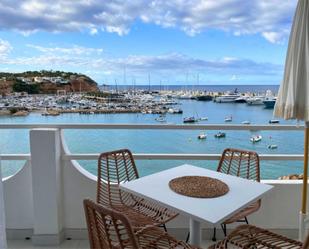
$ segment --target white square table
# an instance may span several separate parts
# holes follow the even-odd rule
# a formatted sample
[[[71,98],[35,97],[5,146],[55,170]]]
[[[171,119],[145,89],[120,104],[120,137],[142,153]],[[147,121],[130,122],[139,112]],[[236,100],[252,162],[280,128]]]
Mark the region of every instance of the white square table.
[[[194,245],[199,246],[201,242],[201,222],[207,222],[214,225],[221,223],[246,206],[260,198],[264,194],[270,190],[273,186],[268,185],[245,179],[190,165],[184,165],[173,168],[140,178],[120,185],[121,189],[149,200],[157,202],[166,207],[190,218],[190,243]],[[218,179],[226,183],[229,187],[229,192],[221,197],[211,198],[199,198],[189,197],[178,194],[169,188],[169,181],[180,176],[206,176]]]

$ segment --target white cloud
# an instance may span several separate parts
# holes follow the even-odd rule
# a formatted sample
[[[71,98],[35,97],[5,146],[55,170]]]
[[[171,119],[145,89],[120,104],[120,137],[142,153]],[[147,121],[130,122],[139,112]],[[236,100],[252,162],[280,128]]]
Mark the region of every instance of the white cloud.
[[[74,45],[71,47],[46,47],[37,45],[29,44],[26,46],[37,50],[41,52],[50,54],[59,53],[75,55],[82,55],[101,54],[103,51],[103,49],[99,48],[94,48],[84,47],[76,45]]]
[[[282,74],[282,66],[269,63],[259,63],[248,59],[232,58],[224,58],[217,60],[209,60],[197,58],[193,58],[185,55],[175,53],[156,56],[138,56],[134,55],[123,58],[96,58],[79,55],[72,56],[70,55],[60,55],[45,53],[38,56],[13,58],[0,58],[0,64],[5,65],[26,66],[31,65],[43,68],[73,68],[84,71],[89,70],[99,72],[108,75],[117,75],[123,73],[124,68],[126,68],[127,74],[140,75],[148,74],[149,72],[161,74],[175,75],[183,74],[184,70],[194,72],[198,72],[204,74],[220,74],[229,76],[235,74],[235,77],[239,75],[278,75]]]
[[[281,43],[285,37],[287,37],[289,32],[288,31],[284,32],[285,31],[281,32],[276,32],[273,31],[269,32],[262,32],[262,36],[267,40],[272,43]]]
[[[155,0],[151,1],[135,0],[127,1],[117,0],[111,1],[89,0],[71,1],[53,0],[38,1],[40,0],[2,0],[0,3],[0,27],[3,29],[12,29],[28,34],[41,30],[52,32],[60,32],[84,30],[89,30],[90,34],[95,34],[101,30],[108,32],[112,32],[122,35],[127,34],[135,21],[141,21],[145,23],[150,23],[158,25],[162,27],[172,27],[180,29],[190,35],[194,35],[209,29],[217,29],[237,35],[255,34],[259,34],[269,41],[275,43],[280,42],[286,38],[291,25],[291,21],[297,0],[251,0],[247,1],[243,0]]]
[[[98,29],[96,28],[90,28],[90,33],[91,35],[95,35],[98,34]]]
[[[9,42],[4,40],[0,39],[0,56],[4,57],[8,55],[11,52],[13,48]]]

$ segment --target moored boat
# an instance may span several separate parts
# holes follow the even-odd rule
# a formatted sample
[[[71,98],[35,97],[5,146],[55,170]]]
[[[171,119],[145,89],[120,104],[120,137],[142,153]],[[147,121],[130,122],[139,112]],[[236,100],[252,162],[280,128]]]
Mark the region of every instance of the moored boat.
[[[200,96],[196,96],[196,100],[201,101],[212,101],[213,100],[213,96],[209,95],[198,95]]]
[[[251,122],[246,120],[247,121],[243,121],[242,124],[248,125],[252,123]]]
[[[266,93],[266,94],[265,98],[263,102],[265,106],[265,108],[269,109],[273,109],[275,105],[276,101],[276,97],[274,97],[271,90],[267,90]]]
[[[236,92],[232,93],[229,93],[216,97],[215,102],[220,103],[234,103],[236,99],[240,97],[241,96],[237,93]]]
[[[225,117],[225,120],[223,121],[228,122],[232,122],[232,116],[228,117]]]
[[[159,117],[155,118],[156,121],[161,122],[166,122],[166,120],[164,116],[160,115]]]
[[[198,122],[196,121],[198,120],[193,117],[188,117],[183,119],[183,123],[193,123]]]
[[[199,134],[197,138],[201,140],[208,138],[206,137],[208,136],[204,133],[200,133],[202,134]]]
[[[181,114],[184,112],[180,109],[169,108],[168,111],[168,113],[173,114]]]
[[[246,103],[249,105],[263,105],[263,97],[259,96],[254,96],[256,97],[251,97],[246,100]]]
[[[235,99],[235,103],[246,103],[248,98],[247,96],[241,96]]]
[[[222,138],[226,137],[226,133],[222,132],[219,132],[214,135],[216,139],[217,138]]]
[[[260,135],[254,135],[256,136],[252,136],[250,139],[251,142],[253,143],[260,142],[262,140],[262,136]]]
[[[277,124],[281,121],[274,119],[270,120],[269,119],[269,124]]]
[[[265,99],[263,102],[265,106],[265,108],[269,109],[273,109],[274,107],[276,102],[276,98],[271,98],[273,99]]]
[[[268,149],[277,149],[278,147],[278,145],[274,144],[270,144],[272,145],[268,145]]]

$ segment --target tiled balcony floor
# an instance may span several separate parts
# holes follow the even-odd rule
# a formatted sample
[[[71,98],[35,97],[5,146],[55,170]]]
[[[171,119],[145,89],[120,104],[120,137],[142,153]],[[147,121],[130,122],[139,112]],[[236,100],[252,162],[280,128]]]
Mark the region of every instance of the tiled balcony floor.
[[[89,249],[89,245],[87,240],[67,240],[63,242],[60,246],[46,247],[37,246],[33,246],[31,240],[9,240],[8,243],[8,249]],[[202,248],[209,248],[207,247],[214,243],[211,241],[203,241],[202,246]]]

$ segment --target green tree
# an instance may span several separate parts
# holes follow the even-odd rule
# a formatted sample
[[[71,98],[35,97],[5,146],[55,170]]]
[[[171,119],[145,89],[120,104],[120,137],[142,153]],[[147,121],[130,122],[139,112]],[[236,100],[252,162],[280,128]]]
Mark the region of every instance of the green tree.
[[[17,79],[13,85],[13,91],[16,92],[27,92],[29,94],[35,94],[39,93],[39,86],[35,84],[36,85],[29,85],[22,81],[18,80]]]

